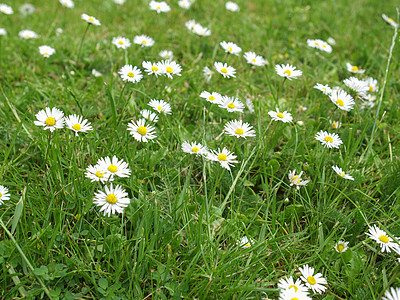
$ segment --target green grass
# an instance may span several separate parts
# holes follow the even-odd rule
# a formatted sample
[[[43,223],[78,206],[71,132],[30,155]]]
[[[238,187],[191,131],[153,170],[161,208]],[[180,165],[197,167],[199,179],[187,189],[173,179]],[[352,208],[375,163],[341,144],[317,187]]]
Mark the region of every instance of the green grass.
[[[400,236],[400,175],[399,48],[395,46],[379,116],[376,108],[362,110],[357,99],[355,109],[347,113],[337,110],[327,96],[313,88],[316,82],[344,87],[342,80],[351,76],[344,65],[349,61],[366,69],[366,75],[377,79],[382,88],[394,29],[381,19],[382,12],[396,18],[395,1],[348,1],[264,0],[238,1],[241,11],[234,14],[225,10],[224,1],[197,0],[187,12],[170,0],[171,12],[159,15],[149,10],[147,1],[132,0],[119,7],[111,1],[75,1],[75,9],[65,9],[57,2],[30,1],[36,8],[35,14],[24,17],[17,11],[23,0],[7,1],[14,9],[15,15],[0,15],[0,20],[9,35],[0,37],[0,137],[0,184],[9,188],[11,199],[0,206],[0,299],[11,299],[15,297],[66,299],[278,299],[277,281],[284,276],[299,278],[298,268],[307,263],[324,275],[328,282],[327,292],[312,299],[380,299],[390,286],[400,286],[398,254],[381,252],[378,245],[365,235],[374,223],[394,237]],[[123,214],[106,218],[93,203],[94,192],[103,186],[84,177],[86,168],[100,158],[114,155],[130,164],[131,176],[115,180],[128,191],[131,202]],[[170,49],[183,68],[182,76],[173,78],[145,76],[140,83],[123,85],[117,72],[125,63],[125,55],[111,44],[111,38],[120,35],[131,39],[138,34],[147,34],[156,40],[151,49],[132,45],[128,50],[128,63],[140,67],[143,60],[160,61],[159,50]],[[166,100],[172,105],[173,115],[160,116],[155,143],[138,143],[128,134],[127,123],[140,117],[139,112],[153,98]],[[59,108],[66,114],[81,114],[92,123],[94,130],[78,137],[65,128],[52,134],[34,125],[35,114],[46,106]],[[184,140],[201,142],[212,149],[226,147],[235,153],[239,162],[230,172],[213,163],[183,153],[180,147]],[[229,113],[204,101],[198,96],[203,90],[214,91],[241,99],[252,98],[256,113]],[[244,51],[253,51],[269,60],[269,67],[250,67],[243,58],[225,54],[219,45],[222,40],[236,42]],[[221,134],[226,122],[240,118],[255,127],[258,137],[241,140]],[[344,122],[337,132],[344,142],[340,149],[324,149],[314,137],[319,130],[331,131],[329,119]],[[215,61],[226,62],[237,69],[237,78],[225,79],[216,72],[208,84],[201,73],[204,66],[212,67]],[[285,82],[275,73],[274,64],[291,63],[304,72],[300,79]],[[326,54],[307,47],[307,38],[336,39],[332,54]],[[276,107],[293,113],[295,124],[272,123],[267,113]],[[199,37],[189,32],[183,24],[191,18],[212,30],[211,37]],[[299,190],[289,186],[288,172],[294,169],[304,172],[310,183]],[[103,25],[89,28],[78,60],[78,49],[87,24],[79,18],[81,13],[93,14]],[[20,40],[18,31],[29,28],[41,35],[38,40]],[[355,177],[355,181],[346,181],[335,174],[331,165],[338,165]],[[40,44],[56,48],[56,54],[44,60],[37,51]],[[349,241],[349,249],[342,255],[332,248],[339,239]],[[249,248],[241,248],[236,242],[245,235],[256,242]],[[96,79],[90,74],[93,68],[104,74]],[[371,145],[368,149],[375,120],[377,124]],[[57,27],[65,29],[61,36],[54,35]],[[303,112],[298,109],[300,105],[309,108]]]

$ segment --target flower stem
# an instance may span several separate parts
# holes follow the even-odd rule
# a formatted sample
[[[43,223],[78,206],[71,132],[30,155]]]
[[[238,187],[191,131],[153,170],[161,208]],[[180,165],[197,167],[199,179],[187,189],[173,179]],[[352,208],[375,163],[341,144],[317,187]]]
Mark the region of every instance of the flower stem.
[[[82,37],[79,48],[78,53],[77,59],[77,63],[79,62],[80,56],[81,51],[84,39],[90,26],[90,24],[89,22]]]

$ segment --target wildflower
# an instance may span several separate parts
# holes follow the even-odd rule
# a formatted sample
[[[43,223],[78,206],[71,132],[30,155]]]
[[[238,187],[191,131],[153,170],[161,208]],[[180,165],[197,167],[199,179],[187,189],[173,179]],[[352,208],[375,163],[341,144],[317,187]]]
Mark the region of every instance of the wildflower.
[[[189,9],[192,4],[192,1],[190,0],[179,0],[178,3],[178,4],[181,8],[188,9]]]
[[[172,112],[171,105],[163,100],[159,100],[153,99],[147,104],[159,113],[163,112],[163,113],[167,114],[171,114]]]
[[[207,82],[209,82],[211,80],[213,73],[210,68],[208,68],[207,66],[203,68],[203,74]]]
[[[382,17],[387,23],[396,28],[398,27],[398,24],[391,18],[384,14],[382,14]]]
[[[342,123],[338,121],[334,121],[330,120],[329,121],[331,125],[332,130],[333,129],[337,129],[341,127]]]
[[[134,37],[133,42],[135,44],[141,45],[143,47],[149,47],[153,46],[155,42],[154,41],[152,38],[146,35],[138,35]]]
[[[10,199],[10,194],[8,192],[8,188],[4,187],[6,186],[0,185],[0,205],[4,203],[2,202]]]
[[[382,300],[400,300],[400,290],[399,286],[398,288],[391,287],[391,289],[386,291],[385,293],[385,297],[382,297]]]
[[[77,137],[79,132],[84,132],[84,133],[90,130],[93,130],[93,127],[92,127],[90,122],[89,122],[81,116],[79,116],[74,114],[65,118],[66,127],[74,131]]]
[[[25,16],[33,14],[35,12],[35,8],[32,4],[28,3],[24,3],[26,4],[21,5],[19,9],[20,13]]]
[[[18,35],[19,35],[20,38],[27,39],[33,39],[38,38],[38,36],[34,31],[30,30],[23,30],[21,31],[20,31]]]
[[[365,95],[367,91],[368,93],[369,87],[365,81],[360,80],[354,77],[349,77],[351,78],[345,79],[344,78],[343,83],[348,87],[359,95]]]
[[[132,121],[128,125],[128,130],[135,140],[139,141],[140,142],[148,142],[148,140],[151,140],[157,137],[154,134],[155,129],[154,127],[150,125],[146,125],[146,120],[144,119],[140,119],[136,122]]]
[[[221,104],[222,102],[222,95],[216,92],[209,93],[208,91],[203,91],[200,95],[201,98],[203,98],[209,102],[216,104]]]
[[[243,137],[243,138],[250,137],[254,137],[256,132],[252,129],[253,127],[248,123],[243,123],[242,120],[234,120],[225,124],[224,130],[228,135],[238,137],[236,138]]]
[[[0,12],[1,12],[7,15],[10,15],[14,13],[12,7],[5,4],[2,4],[1,2],[0,7]]]
[[[288,277],[290,278],[281,278],[278,283],[278,288],[280,291],[281,294],[283,291],[292,289],[296,292],[308,293],[308,288],[302,283],[300,279],[297,279],[295,283],[293,277]]]
[[[182,71],[182,67],[177,63],[174,61],[167,60],[165,61],[161,61],[159,64],[159,66],[161,74],[165,75],[169,78],[171,79],[174,77],[171,75],[181,76],[180,72]]]
[[[150,110],[145,109],[141,111],[140,112],[140,113],[143,117],[144,118],[152,122],[158,122],[158,118],[157,114],[150,111]]]
[[[369,93],[373,92],[377,92],[379,88],[378,85],[377,80],[371,77],[367,78],[369,79],[364,80],[364,82],[368,87],[368,91]]]
[[[254,113],[254,105],[251,99],[250,98],[246,98],[245,101],[246,101],[246,105],[248,109],[250,112],[250,113]]]
[[[300,189],[300,186],[306,186],[309,182],[311,180],[302,180],[301,177],[303,173],[303,171],[301,171],[299,175],[296,175],[296,170],[293,170],[289,172],[288,177],[290,182],[290,186],[296,185],[296,188],[299,189]]]
[[[258,55],[254,52],[245,52],[244,55],[243,55],[247,62],[248,63],[257,66],[263,66],[269,63],[268,62],[268,61],[263,58],[263,57]]]
[[[111,172],[107,172],[105,171],[107,167],[105,166],[104,162],[99,164],[97,164],[93,166],[89,165],[86,169],[85,177],[90,178],[91,182],[95,182],[95,181],[103,183],[114,180],[114,178]]]
[[[275,69],[278,75],[285,78],[290,80],[293,79],[297,79],[297,78],[302,76],[302,71],[300,70],[296,70],[296,67],[294,67],[288,64],[287,65],[281,64],[283,65],[277,65],[276,64]]]
[[[228,170],[230,170],[230,166],[234,165],[232,164],[234,163],[238,163],[234,154],[224,147],[221,151],[219,147],[217,151],[213,151],[209,152],[207,158],[212,161],[216,161],[219,162],[222,167]]]
[[[314,268],[310,267],[307,264],[300,268],[299,269],[302,275],[301,278],[306,285],[308,287],[313,290],[313,292],[322,294],[326,289],[326,285],[325,287],[324,284],[327,284],[327,280],[323,277],[321,273],[318,273],[314,275]]]
[[[41,46],[40,45],[39,50],[40,54],[46,58],[50,57],[52,55],[56,52],[55,49],[45,45]]]
[[[308,296],[307,292],[303,292],[297,291],[293,288],[289,289],[280,291],[279,300],[294,300],[292,299],[299,300],[311,300],[313,299]]]
[[[307,41],[307,45],[310,47],[315,48],[322,51],[329,53],[333,52],[332,51],[332,47],[326,42],[322,40],[318,39],[312,40],[314,39],[308,39]]]
[[[125,177],[129,177],[129,176],[131,172],[129,168],[128,167],[128,163],[124,162],[122,159],[120,160],[114,155],[111,160],[110,157],[100,158],[97,162],[97,164],[102,166],[104,171],[112,175],[112,176]]]
[[[52,108],[46,107],[45,110],[43,110],[39,111],[36,115],[36,119],[37,117],[38,121],[34,121],[34,124],[38,126],[44,126],[44,130],[49,129],[52,133],[56,128],[60,129],[64,127],[64,113],[56,108]]]
[[[327,42],[331,45],[336,45],[336,42],[334,38],[330,37],[327,39]]]
[[[223,95],[221,104],[219,104],[219,107],[224,108],[228,110],[228,112],[237,112],[235,111],[243,112],[245,105],[237,98],[225,96],[224,96]]]
[[[194,20],[190,20],[186,22],[185,25],[187,28],[188,29],[193,32],[194,28],[198,23]]]
[[[126,49],[130,47],[131,45],[130,40],[124,37],[118,36],[119,37],[114,37],[112,40],[112,44],[113,44],[119,49]]]
[[[124,4],[126,0],[114,0],[114,3],[118,5],[123,5]]]
[[[227,65],[227,63],[217,62],[214,63],[214,68],[225,78],[235,77],[236,69],[232,67]]]
[[[280,112],[278,108],[276,108],[276,111],[269,111],[268,113],[272,120],[277,121],[281,121],[285,123],[289,123],[292,122],[293,118],[290,113],[286,112],[288,111]]]
[[[153,10],[157,11],[158,14],[162,12],[168,12],[170,11],[170,7],[169,6],[165,1],[159,2],[152,0],[149,4],[151,10]]]
[[[65,7],[70,8],[74,8],[74,2],[71,0],[59,0],[60,3]]]
[[[239,55],[239,54],[242,50],[241,48],[232,42],[228,42],[222,41],[224,42],[220,42],[221,47],[226,51],[224,52],[230,53],[235,55]]]
[[[343,90],[339,89],[334,89],[329,96],[330,100],[340,109],[345,111],[349,111],[354,108],[353,107],[355,103],[352,97]]]
[[[102,76],[102,73],[101,73],[95,69],[92,69],[92,75],[96,77],[98,77]]]
[[[247,236],[243,236],[238,242],[237,240],[237,245],[244,248],[250,248],[253,243],[254,245],[254,240],[250,238],[250,240]]]
[[[226,1],[225,8],[228,10],[232,12],[236,12],[240,10],[239,6],[234,2],[230,1],[228,1],[227,3]]]
[[[211,30],[206,27],[204,27],[201,25],[197,23],[198,24],[195,24],[192,30],[192,32],[200,36],[210,36],[211,34]]]
[[[399,253],[400,249],[399,245],[392,240],[391,236],[390,238],[386,232],[380,229],[375,225],[374,226],[369,228],[369,232],[366,233],[369,237],[376,241],[381,247],[381,252],[386,252],[390,253],[392,250],[398,253]]]
[[[376,103],[374,101],[376,97],[374,96],[368,95],[366,96],[373,97],[374,100],[368,100],[362,103],[361,108],[361,109],[372,108],[374,107]]]
[[[365,71],[365,69],[359,69],[359,67],[355,65],[354,66],[347,62],[346,65],[348,71],[352,73],[363,74]]]
[[[200,155],[207,155],[208,152],[207,147],[202,145],[202,144],[195,142],[190,143],[185,141],[184,140],[181,147],[183,152],[191,154]]]
[[[125,65],[120,69],[119,74],[121,75],[121,79],[124,81],[132,82],[133,83],[140,82],[143,76],[140,69],[139,69],[135,66],[129,65]]]
[[[316,83],[315,87],[314,85],[314,88],[319,90],[323,92],[325,95],[329,95],[332,91],[332,90],[328,85],[324,85],[319,83]]]
[[[94,198],[94,203],[101,207],[100,212],[104,210],[104,216],[108,215],[109,218],[111,214],[119,213],[123,213],[124,208],[128,206],[131,200],[127,197],[128,195],[124,189],[120,185],[116,185],[114,189],[112,183],[109,188],[105,185],[105,192],[99,190],[95,193]]]
[[[337,166],[332,166],[333,170],[340,176],[345,179],[352,180],[354,181],[354,177],[352,177],[352,176],[345,173],[342,169]]]
[[[60,36],[63,32],[63,29],[62,28],[58,28],[54,31],[56,32],[56,36]]]
[[[334,249],[339,253],[341,253],[345,252],[348,248],[348,243],[350,242],[340,241],[335,244]]]
[[[149,75],[153,74],[157,77],[162,74],[161,68],[159,63],[155,63],[148,61],[143,61],[142,64],[142,66],[147,74]]]
[[[90,24],[97,26],[100,26],[101,25],[100,21],[95,18],[95,17],[87,15],[88,14],[82,14],[81,17],[81,19],[85,21]]]
[[[339,146],[343,143],[339,136],[335,133],[331,133],[333,134],[321,130],[316,134],[315,138],[322,143],[323,146],[329,148],[339,148]]]
[[[4,28],[0,28],[0,36],[8,35],[7,34],[7,32]]]
[[[307,111],[308,108],[301,105],[298,107],[298,109],[300,112],[304,112]]]
[[[173,52],[169,50],[162,50],[161,52],[160,50],[159,56],[163,58],[163,59],[167,59],[168,60],[173,58]]]

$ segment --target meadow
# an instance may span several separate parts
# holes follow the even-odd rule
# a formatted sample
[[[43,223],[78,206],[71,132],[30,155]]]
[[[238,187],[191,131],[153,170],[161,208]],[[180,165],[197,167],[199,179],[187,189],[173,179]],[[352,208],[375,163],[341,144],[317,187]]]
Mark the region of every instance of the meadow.
[[[0,4],[0,264],[0,299],[315,299],[400,300],[400,97],[398,14],[396,1],[235,0],[239,9],[223,0],[167,1],[167,6],[148,0],[73,0],[47,1],[31,0],[31,6],[23,6],[26,0],[2,0],[12,11]]]

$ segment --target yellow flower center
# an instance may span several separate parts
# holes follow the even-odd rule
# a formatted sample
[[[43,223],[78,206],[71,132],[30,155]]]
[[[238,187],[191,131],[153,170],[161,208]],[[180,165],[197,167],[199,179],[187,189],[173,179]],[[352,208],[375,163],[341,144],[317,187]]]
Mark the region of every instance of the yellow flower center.
[[[388,243],[389,241],[389,237],[385,235],[381,235],[379,238],[379,240],[385,243]]]
[[[390,22],[394,22],[395,21],[391,18],[388,18],[389,23]]]
[[[45,122],[46,125],[49,126],[54,126],[56,122],[55,118],[51,117],[48,117]]]
[[[277,113],[277,116],[280,118],[284,118],[284,117],[283,113]]]
[[[121,40],[118,42],[118,44],[123,45],[124,42]]]
[[[141,44],[145,45],[146,44],[147,44],[146,40],[142,40]]]
[[[154,71],[158,71],[159,70],[158,67],[154,66],[152,66],[151,70]]]
[[[230,52],[232,52],[234,50],[230,47],[229,47],[226,49]]]
[[[222,68],[221,71],[222,73],[226,74],[228,72],[226,68]]]
[[[113,173],[117,172],[118,169],[117,166],[116,166],[112,164],[108,167],[108,170]]]
[[[126,75],[129,77],[133,78],[134,77],[134,73],[130,72]]]
[[[73,125],[72,128],[78,131],[81,130],[81,125],[77,123],[78,124]]]
[[[137,130],[137,132],[143,136],[146,135],[147,131],[147,128],[143,126],[140,126]]]
[[[106,199],[107,202],[111,204],[115,204],[117,201],[117,197],[113,194],[109,194]]]
[[[48,53],[46,52],[45,51],[44,56],[48,56]]]
[[[89,21],[93,22],[95,20],[91,17],[89,17],[88,20]]]
[[[316,284],[316,279],[312,276],[311,276],[307,277],[308,284],[309,283],[312,285]]]
[[[256,63],[256,59],[253,58],[252,60],[255,64]]]
[[[373,90],[373,88],[370,84],[369,88],[369,92],[372,92]]]
[[[0,193],[0,197],[2,197],[2,193]]]
[[[298,290],[298,287],[294,285],[290,285],[289,288],[290,290],[290,288],[294,288],[295,292],[299,291]]]
[[[251,247],[250,243],[246,243],[245,245],[244,243],[244,247]]]
[[[159,106],[156,108],[160,111],[163,109],[161,108],[163,107]]]
[[[159,6],[158,5],[157,10],[160,10],[162,8]]]
[[[338,104],[340,106],[344,106],[344,101],[342,99],[338,99],[337,101],[336,99],[336,104]]]
[[[100,172],[102,171],[97,171],[95,174],[97,177],[102,178],[104,177],[104,173]]]
[[[314,43],[316,44],[314,45],[319,46],[319,43],[317,42]]]
[[[226,106],[229,106],[227,107],[232,109],[236,107],[235,106],[233,103],[230,103]]]
[[[290,70],[286,70],[285,69],[284,74],[287,74],[289,77],[291,75],[291,71]]]
[[[329,136],[327,136],[323,139],[326,141],[332,143],[333,142],[333,138]]]
[[[324,43],[323,47],[326,48],[326,45]]]
[[[337,249],[340,253],[341,252],[344,250],[344,246],[341,244],[340,243],[337,247]]]
[[[332,126],[335,130],[336,129],[338,125],[336,124],[338,123],[334,122],[333,121]]]
[[[244,132],[244,130],[240,128],[239,128],[235,130],[235,133],[239,135],[242,135]]]
[[[192,152],[198,152],[200,149],[199,148],[195,146],[195,147],[192,148]]]
[[[215,97],[214,96],[210,96],[209,99],[209,100],[214,101],[215,99]]]
[[[359,68],[357,66],[353,66],[352,69],[352,71],[358,71]]]
[[[29,38],[31,36],[28,34],[26,34],[26,38]]]
[[[218,159],[221,161],[226,161],[227,160],[227,156],[226,155],[221,153],[221,154],[218,155]]]
[[[167,67],[166,70],[168,73],[172,73],[173,71],[174,70],[170,67]]]
[[[340,175],[341,176],[343,176],[341,177],[345,176],[345,173],[341,172]]]
[[[291,180],[294,181],[297,179],[298,179],[298,177],[300,176],[297,175],[293,176]]]
[[[289,299],[291,300],[299,300],[299,298],[295,297],[293,298]]]

